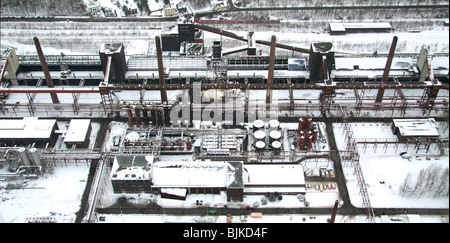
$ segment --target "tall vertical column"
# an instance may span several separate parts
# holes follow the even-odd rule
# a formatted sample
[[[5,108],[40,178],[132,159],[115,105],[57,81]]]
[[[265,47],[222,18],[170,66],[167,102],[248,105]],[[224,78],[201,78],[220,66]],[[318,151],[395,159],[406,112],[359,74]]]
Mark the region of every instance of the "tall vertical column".
[[[140,115],[141,109],[137,107],[135,108],[136,124],[137,126],[141,126],[141,119]]]
[[[8,72],[8,76],[11,82],[11,85],[15,86],[19,86],[16,74],[17,69],[18,71],[19,65],[18,59],[13,48],[10,48],[6,56],[7,56],[7,60],[6,71]]]
[[[270,49],[269,66],[267,83],[269,87],[267,88],[266,99],[266,110],[269,110],[269,104],[271,104],[272,98],[271,94],[271,90],[270,85],[272,85],[274,80],[275,57],[276,40],[276,36],[274,34],[271,38]]]
[[[340,201],[336,200],[334,206],[331,217],[330,222],[330,223],[334,223],[335,221],[336,213],[337,215],[338,203]]]
[[[158,71],[159,77],[159,84],[164,85],[165,83],[165,75],[163,63],[162,53],[160,37],[156,35],[155,39],[157,54]],[[161,88],[163,89],[160,90],[161,94],[161,100],[163,104],[168,102],[166,89]]]
[[[387,82],[388,80],[390,70],[393,59],[395,53],[395,49],[397,44],[398,38],[397,36],[394,36],[393,39],[389,53],[385,67],[382,78],[382,82],[383,84]],[[384,94],[385,89],[384,88],[380,88],[378,91],[376,99],[377,104],[378,103],[382,102]]]
[[[144,119],[144,125],[148,126],[149,124],[149,122],[148,111],[144,109],[142,110]]]
[[[131,108],[127,110],[128,118],[128,124],[130,127],[133,126],[133,119],[132,112]]]
[[[162,51],[160,37],[156,35],[155,40],[157,52],[158,71],[159,75],[159,84],[164,85],[165,85],[165,74],[163,64]],[[167,107],[163,107],[163,124],[168,127],[170,119],[169,112],[169,111]],[[161,88],[160,90],[161,96],[161,102],[164,104],[168,104],[167,91],[165,88]]]
[[[54,86],[54,84],[49,71],[46,61],[45,57],[41,48],[40,42],[39,41],[37,37],[34,37],[33,40],[39,57],[40,61],[46,80],[47,85],[49,88],[53,88]],[[54,104],[58,104],[60,103],[58,97],[56,93],[50,93],[52,101]]]

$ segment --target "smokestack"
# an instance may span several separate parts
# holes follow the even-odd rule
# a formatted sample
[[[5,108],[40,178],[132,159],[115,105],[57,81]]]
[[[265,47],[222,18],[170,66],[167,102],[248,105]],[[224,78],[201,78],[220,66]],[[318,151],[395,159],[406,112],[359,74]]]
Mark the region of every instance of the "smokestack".
[[[53,88],[54,86],[54,84],[49,71],[46,61],[45,57],[41,48],[41,47],[40,43],[37,37],[33,37],[33,38],[35,45],[40,61],[46,80],[47,85],[49,88]],[[60,103],[58,97],[56,93],[50,93],[53,104],[58,104]]]
[[[335,221],[336,213],[337,215],[338,203],[340,201],[336,200],[334,206],[331,217],[330,222],[330,223],[334,223]]]
[[[274,73],[275,59],[276,37],[274,34],[271,38],[270,49],[269,66],[267,84],[270,86],[272,83],[273,85],[274,77]],[[267,89],[266,98],[266,106],[267,104],[266,110],[269,110],[269,105],[271,102],[272,101],[271,96],[271,91],[270,87]]]
[[[156,36],[155,39],[157,54],[157,58],[159,77],[159,84],[165,85],[165,74],[163,65],[162,52],[160,38],[159,36]],[[166,89],[162,89],[160,90],[161,94],[161,99],[162,103],[166,103],[168,102],[167,93]]]
[[[383,84],[387,82],[388,80],[390,70],[393,59],[395,53],[395,49],[397,44],[398,38],[397,36],[394,36],[393,39],[389,53],[387,60],[382,78],[382,82]],[[376,102],[380,103],[383,99],[385,89],[384,88],[380,88],[378,91],[376,99]]]

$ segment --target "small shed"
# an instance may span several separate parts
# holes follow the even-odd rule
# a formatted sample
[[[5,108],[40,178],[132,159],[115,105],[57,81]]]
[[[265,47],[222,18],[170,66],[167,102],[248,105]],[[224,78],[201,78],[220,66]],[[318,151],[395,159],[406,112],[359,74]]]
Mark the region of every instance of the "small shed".
[[[90,135],[92,128],[90,119],[72,119],[69,124],[64,140],[64,142],[68,147],[71,146],[75,145],[80,148],[87,148],[89,145],[90,139]]]

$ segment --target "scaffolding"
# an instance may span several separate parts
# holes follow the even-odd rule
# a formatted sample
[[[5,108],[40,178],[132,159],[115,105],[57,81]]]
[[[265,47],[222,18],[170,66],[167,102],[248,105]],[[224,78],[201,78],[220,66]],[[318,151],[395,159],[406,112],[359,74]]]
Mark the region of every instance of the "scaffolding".
[[[357,179],[357,184],[359,188],[359,192],[362,198],[363,206],[366,210],[367,215],[370,223],[375,223],[375,215],[371,204],[369,195],[360,164],[359,160],[360,156],[359,155],[356,141],[353,135],[353,131],[351,127],[350,123],[348,123],[349,117],[349,113],[346,106],[339,106],[340,115],[344,119],[342,124],[343,128],[343,135],[345,135],[345,139],[346,149],[342,152],[340,151],[341,156],[341,160],[345,162],[350,162],[350,164],[354,169],[354,173]]]

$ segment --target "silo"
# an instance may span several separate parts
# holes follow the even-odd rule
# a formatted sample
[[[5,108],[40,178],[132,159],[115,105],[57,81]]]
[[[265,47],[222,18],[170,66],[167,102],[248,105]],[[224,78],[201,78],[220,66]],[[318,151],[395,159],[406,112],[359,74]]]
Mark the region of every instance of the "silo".
[[[306,135],[304,134],[306,133],[302,130],[299,130],[298,133],[299,137]]]
[[[264,128],[264,121],[260,120],[255,120],[253,123],[253,132],[257,131],[258,130],[263,130]]]
[[[280,122],[277,120],[270,120],[268,124],[268,130],[269,132],[274,130],[278,130],[277,131],[280,129]]]
[[[269,142],[272,143],[274,141],[279,141],[281,137],[281,132],[276,130],[274,130],[270,132],[269,135]]]
[[[299,149],[302,150],[304,149],[305,141],[305,136],[301,136],[300,139],[299,145]]]
[[[279,155],[281,152],[281,142],[279,141],[273,141],[271,144],[273,151],[273,152],[275,155]]]
[[[300,134],[300,131],[303,131],[304,123],[304,119],[303,118],[299,118],[298,127],[298,131]]]
[[[311,130],[312,126],[312,118],[310,117],[306,117],[304,118],[305,120],[305,131],[307,132]]]
[[[255,131],[253,135],[254,135],[254,140],[255,138],[254,142],[256,143],[258,141],[264,141],[265,139],[266,134],[264,130],[258,130],[256,131]]]
[[[192,148],[192,143],[190,139],[188,139],[186,143],[187,149],[188,150],[190,151]]]
[[[179,146],[179,150],[182,151],[184,150],[184,147],[182,145],[182,141],[180,138],[178,142]]]
[[[38,166],[41,166],[42,164],[39,154],[36,148],[31,148],[29,151],[33,160],[34,164]]]
[[[18,151],[20,157],[22,161],[23,165],[28,166],[32,165],[30,160],[29,159],[25,148],[20,148]]]
[[[264,149],[266,145],[267,144],[263,141],[257,141],[255,144],[256,151],[258,152],[262,152]]]
[[[309,136],[307,139],[307,150],[311,150],[312,144],[312,136]]]

